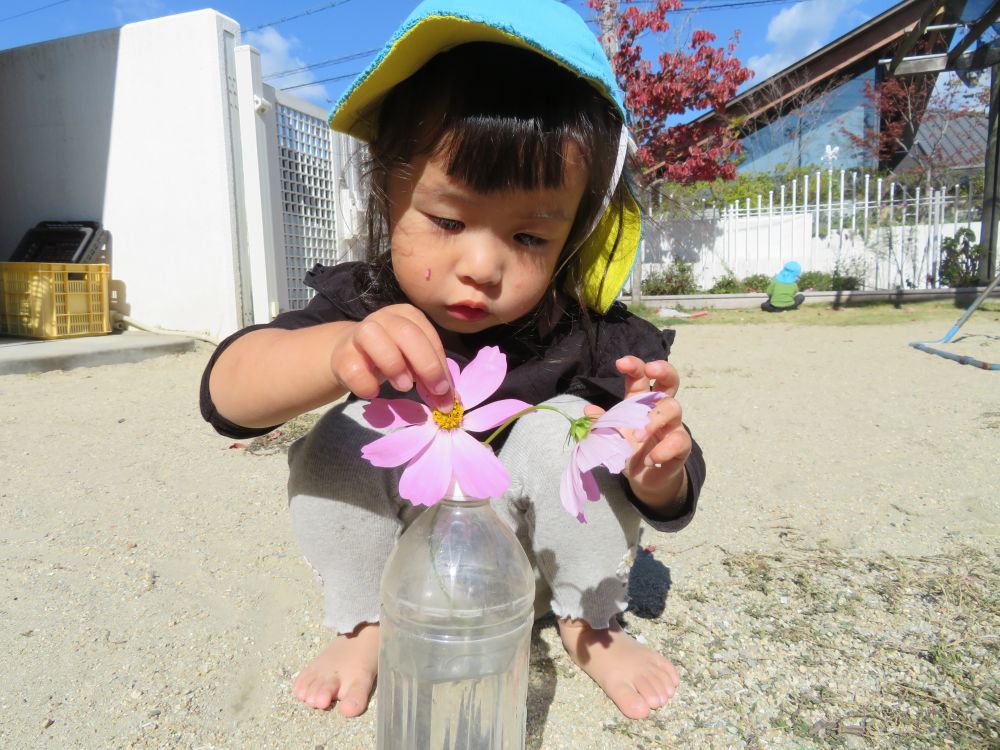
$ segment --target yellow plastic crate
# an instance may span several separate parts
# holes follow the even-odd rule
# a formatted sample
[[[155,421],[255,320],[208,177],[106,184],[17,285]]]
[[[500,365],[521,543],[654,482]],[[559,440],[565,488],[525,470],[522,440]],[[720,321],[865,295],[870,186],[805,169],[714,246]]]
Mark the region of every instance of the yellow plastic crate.
[[[15,336],[42,339],[52,339],[105,334],[110,333],[109,294],[110,265],[24,262],[0,262],[0,333]]]

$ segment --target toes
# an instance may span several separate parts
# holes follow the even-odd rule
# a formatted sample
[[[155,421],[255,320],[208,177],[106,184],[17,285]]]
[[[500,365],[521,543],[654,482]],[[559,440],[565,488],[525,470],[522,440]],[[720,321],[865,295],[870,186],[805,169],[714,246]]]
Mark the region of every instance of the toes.
[[[671,697],[679,685],[680,681],[679,675],[674,664],[666,659],[661,657],[659,667],[660,667],[660,671],[665,677],[671,689]]]
[[[342,690],[339,699],[337,710],[344,716],[350,718],[358,716],[365,712],[372,690],[372,685],[369,681],[368,683],[353,683]]]
[[[642,719],[647,718],[651,711],[651,707],[647,699],[630,688],[628,695],[624,694],[617,696],[611,696],[615,703],[623,714],[630,719]]]
[[[337,684],[332,685],[316,679],[308,691],[304,702],[311,707],[324,710],[329,708],[333,701],[333,697],[336,692]]]
[[[660,707],[670,700],[666,690],[666,686],[654,677],[640,677],[635,680],[635,688],[638,693],[647,704],[650,709],[655,709]]]
[[[293,684],[293,693],[297,699],[304,702],[314,679],[314,674],[308,671],[299,672]]]

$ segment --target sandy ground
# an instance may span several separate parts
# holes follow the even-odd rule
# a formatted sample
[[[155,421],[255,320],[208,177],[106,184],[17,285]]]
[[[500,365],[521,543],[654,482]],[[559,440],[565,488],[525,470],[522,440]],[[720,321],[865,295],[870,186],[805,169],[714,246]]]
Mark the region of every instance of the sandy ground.
[[[551,622],[536,632],[529,711],[529,747],[548,749],[670,747],[936,747],[935,730],[975,747],[995,747],[998,610],[983,584],[1000,546],[1000,376],[918,352],[906,342],[939,337],[945,323],[845,327],[689,325],[680,328],[673,360],[682,374],[685,414],[708,459],[709,475],[698,516],[689,528],[672,537],[646,530],[633,581],[637,610],[626,617],[630,628],[677,660],[684,682],[675,703],[647,722],[627,722],[563,653]],[[291,677],[327,639],[319,624],[320,592],[296,548],[285,511],[285,455],[253,455],[212,432],[197,414],[197,384],[210,348],[136,363],[0,378],[0,562],[0,651],[5,654],[0,696],[0,748],[374,748],[374,710],[354,721],[303,707],[290,694]],[[891,717],[884,687],[903,679],[865,651],[874,640],[892,641],[903,662],[891,669],[921,675],[918,688],[938,697]],[[1000,361],[1000,321],[983,314],[957,347]],[[825,622],[830,643],[846,639],[834,654],[820,631],[792,640],[778,610],[793,608],[801,632]],[[937,642],[951,646],[966,682],[946,682],[945,661],[926,657]],[[964,564],[957,589],[921,589],[920,570],[947,577]],[[848,708],[869,699],[858,720]],[[979,644],[958,654],[958,642]],[[830,713],[843,700],[847,714]]]

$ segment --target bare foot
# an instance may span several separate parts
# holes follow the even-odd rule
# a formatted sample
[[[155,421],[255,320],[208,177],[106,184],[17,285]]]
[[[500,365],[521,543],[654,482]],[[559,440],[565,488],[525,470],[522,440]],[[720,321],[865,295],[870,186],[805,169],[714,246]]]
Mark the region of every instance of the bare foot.
[[[363,623],[350,634],[340,634],[306,667],[299,673],[294,682],[293,691],[297,698],[313,708],[329,709],[335,702],[339,703],[337,710],[345,717],[355,717],[364,713],[367,708],[377,674],[379,639],[379,627],[377,623]]]
[[[591,677],[614,702],[624,715],[633,719],[646,718],[651,711],[667,703],[675,693],[680,680],[674,665],[658,653],[640,644],[622,630],[615,619],[608,629],[594,629],[584,620],[559,619],[558,624],[563,643],[573,661]]]

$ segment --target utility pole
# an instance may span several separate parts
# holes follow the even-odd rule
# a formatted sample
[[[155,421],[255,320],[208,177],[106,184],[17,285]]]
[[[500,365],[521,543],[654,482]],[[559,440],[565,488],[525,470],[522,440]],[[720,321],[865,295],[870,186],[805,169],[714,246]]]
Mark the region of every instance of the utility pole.
[[[609,60],[613,60],[619,49],[617,34],[618,0],[603,0],[599,14],[599,20],[601,32],[600,41],[603,49]],[[631,276],[632,281],[631,302],[638,305],[641,301],[642,287],[642,267],[645,248],[645,238],[637,250],[638,254]]]
[[[618,0],[603,0],[599,16],[599,21],[601,30],[600,41],[606,55],[612,61],[619,48],[616,32],[618,11]]]

